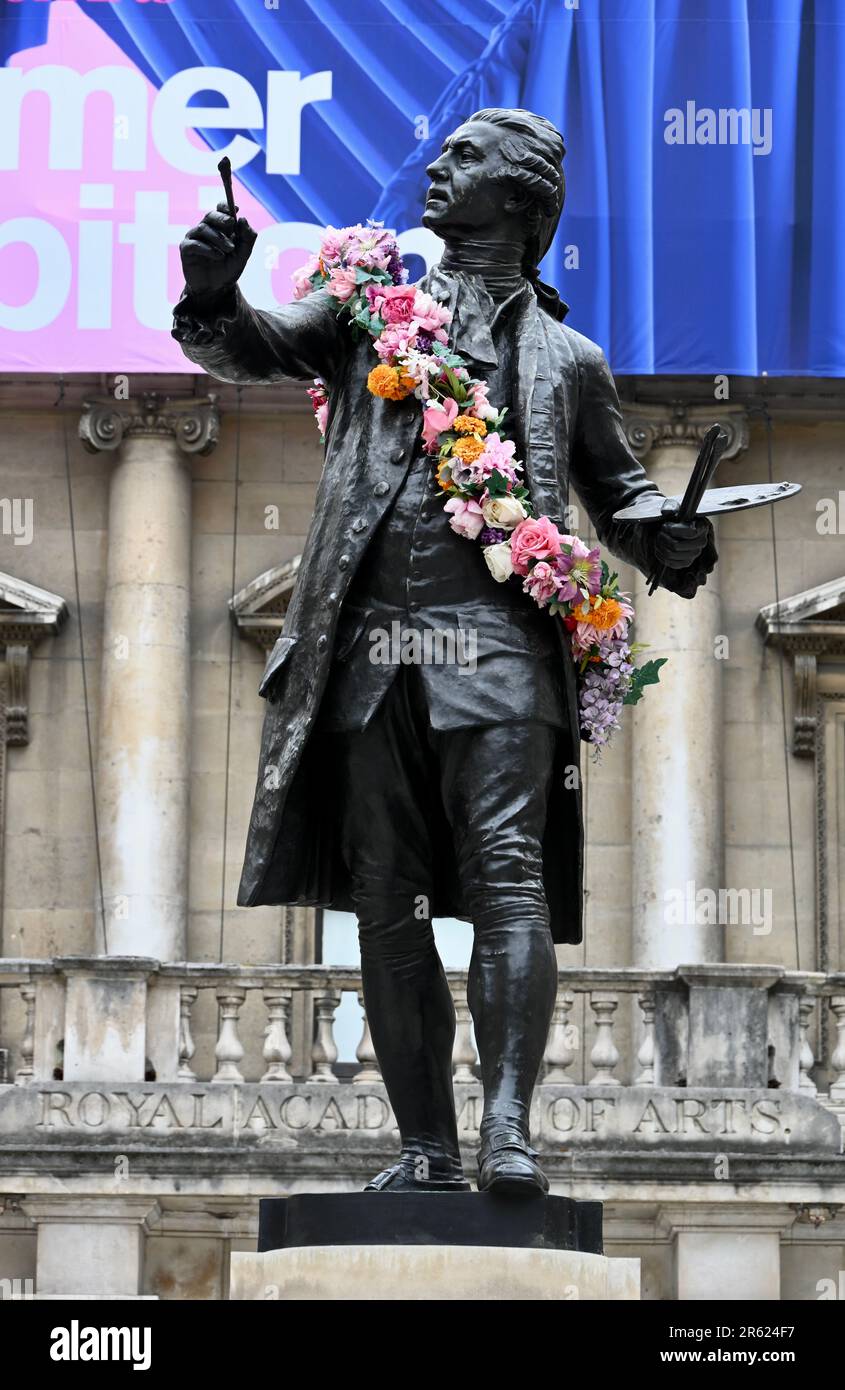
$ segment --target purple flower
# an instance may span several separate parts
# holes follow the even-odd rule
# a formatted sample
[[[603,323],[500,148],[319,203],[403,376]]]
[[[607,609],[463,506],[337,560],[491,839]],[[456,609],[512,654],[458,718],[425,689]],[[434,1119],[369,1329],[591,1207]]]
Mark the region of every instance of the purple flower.
[[[481,531],[479,539],[483,545],[497,544],[503,542],[507,537],[507,532],[501,529],[487,526]]]
[[[628,643],[622,639],[602,636],[595,646],[599,661],[589,663],[579,681],[579,718],[582,731],[587,734],[597,753],[606,746],[614,730],[620,728],[620,717],[625,696],[630,688],[634,668]]]

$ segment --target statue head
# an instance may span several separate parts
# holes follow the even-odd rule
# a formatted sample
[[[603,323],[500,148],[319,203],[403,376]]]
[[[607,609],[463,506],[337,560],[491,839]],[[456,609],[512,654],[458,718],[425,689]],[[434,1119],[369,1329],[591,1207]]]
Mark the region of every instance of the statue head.
[[[445,240],[513,240],[524,246],[523,264],[527,274],[533,274],[552,241],[564,204],[565,182],[561,165],[565,152],[563,137],[553,124],[543,117],[522,109],[488,108],[475,112],[445,140],[440,156],[426,168],[431,181],[422,223]]]

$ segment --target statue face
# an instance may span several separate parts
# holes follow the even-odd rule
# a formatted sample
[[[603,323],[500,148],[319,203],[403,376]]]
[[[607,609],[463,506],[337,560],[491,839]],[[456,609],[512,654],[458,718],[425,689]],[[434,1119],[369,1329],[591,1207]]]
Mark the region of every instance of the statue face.
[[[502,128],[486,122],[467,122],[446,139],[440,156],[425,169],[431,181],[422,220],[423,225],[442,237],[469,235],[480,230],[500,229],[503,235],[512,234],[521,219],[520,212],[525,206],[525,195],[512,186],[494,181],[494,174],[502,166],[501,143],[505,133]]]

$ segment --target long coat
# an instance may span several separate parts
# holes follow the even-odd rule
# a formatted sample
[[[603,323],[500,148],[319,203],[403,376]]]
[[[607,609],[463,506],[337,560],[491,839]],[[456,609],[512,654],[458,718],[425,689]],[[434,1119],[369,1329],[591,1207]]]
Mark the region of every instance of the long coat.
[[[333,839],[331,767],[326,765],[325,739],[311,738],[330,667],[339,612],[360,559],[408,471],[419,432],[420,404],[413,397],[394,403],[370,395],[365,380],[376,360],[369,339],[356,341],[322,290],[273,312],[255,311],[235,288],[210,315],[186,294],[176,309],[174,333],[189,358],[223,381],[254,384],[321,376],[329,387],[329,409],[324,462],[312,522],[282,633],[271,654],[259,689],[267,698],[256,790],[238,899],[240,905],[301,903],[351,910],[350,884]],[[516,397],[509,420],[536,514],[546,514],[563,529],[571,485],[590,515],[600,542],[618,556],[649,573],[656,524],[613,522],[613,513],[654,488],[627,444],[614,382],[600,348],[541,310],[533,291],[526,296],[513,330],[517,339]],[[578,942],[582,931],[583,824],[580,790],[564,772],[580,748],[574,666],[559,623],[571,737],[561,742],[560,766],[550,795],[543,870],[555,941]],[[434,268],[419,285],[453,308],[453,346],[482,365],[497,362],[485,315],[486,293],[476,277]],[[433,915],[463,915],[456,870],[447,858],[438,866]],[[670,572],[667,583],[689,598],[716,560],[711,542],[693,571]]]

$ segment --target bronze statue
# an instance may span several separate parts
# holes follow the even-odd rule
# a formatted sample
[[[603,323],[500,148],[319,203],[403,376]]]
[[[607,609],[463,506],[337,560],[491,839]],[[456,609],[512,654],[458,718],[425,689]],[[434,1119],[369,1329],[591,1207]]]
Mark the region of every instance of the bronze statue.
[[[556,994],[555,942],[581,938],[583,834],[578,780],[566,775],[580,760],[574,669],[562,625],[532,605],[518,584],[493,584],[480,552],[446,527],[430,458],[420,451],[420,402],[378,400],[365,389],[373,352],[340,322],[323,290],[270,313],[252,309],[236,287],[256,234],[221,203],[181,244],[187,290],[176,309],[174,334],[190,359],[224,381],[250,384],[320,376],[329,384],[325,463],[295,593],[260,687],[268,699],[254,806],[238,902],[245,905],[303,903],[352,910],[358,917],[365,1002],[375,1049],[401,1135],[400,1159],[368,1185],[371,1191],[465,1191],[450,1073],[455,1013],[431,929],[432,916],[462,915],[475,926],[468,985],[484,1090],[478,1189],[532,1196],[549,1188],[529,1143],[529,1109]],[[420,284],[452,310],[452,344],[486,377],[495,405],[507,405],[534,506],[563,528],[571,483],[605,547],[689,599],[717,562],[708,521],[615,521],[613,513],[656,491],[627,444],[614,383],[601,349],[563,324],[566,308],[537,272],[558,224],[564,200],[563,139],[550,122],[525,110],[479,110],[450,136],[428,171],[431,181],[423,221],[446,245],[442,259]],[[472,672],[454,665],[373,663],[369,635],[398,621],[403,629],[472,631],[477,655]]]

